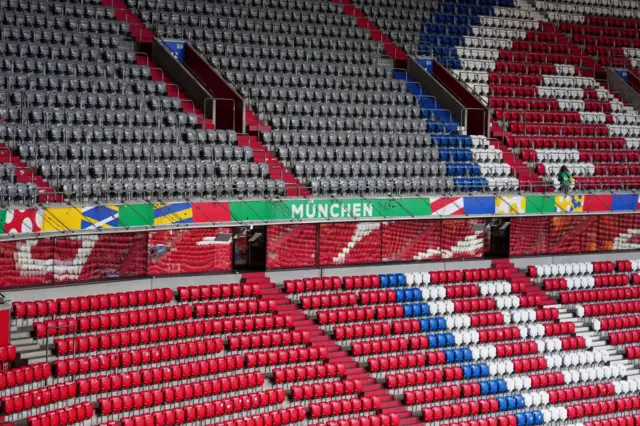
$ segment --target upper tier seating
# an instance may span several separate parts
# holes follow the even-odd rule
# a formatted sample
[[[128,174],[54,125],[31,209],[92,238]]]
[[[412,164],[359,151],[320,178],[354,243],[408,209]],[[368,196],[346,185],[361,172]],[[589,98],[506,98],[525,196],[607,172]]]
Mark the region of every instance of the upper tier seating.
[[[406,52],[410,54],[416,54],[420,49],[423,39],[422,35],[426,22],[430,22],[434,13],[438,11],[438,4],[434,2],[425,2],[410,0],[388,2],[384,2],[368,0],[363,1],[358,0],[354,2],[367,17],[378,27],[384,29],[394,42]]]
[[[638,32],[640,28],[640,8],[637,2],[622,0],[572,0],[558,2],[536,1],[536,7],[540,10],[547,12],[550,20],[559,23],[560,30],[570,35],[573,42],[583,47],[586,53],[597,58],[600,65],[636,69],[640,67]]]
[[[129,24],[118,20],[114,9],[102,6],[101,0],[52,2],[3,0],[0,9],[2,32],[0,47],[0,142],[15,152],[48,182],[72,200],[110,199],[115,200],[146,197],[183,198],[195,195],[232,196],[284,192],[283,182],[268,181],[268,168],[263,164],[252,163],[252,149],[236,147],[236,132],[215,130],[191,102],[182,98],[176,86],[144,56],[137,55],[130,40]],[[30,182],[17,184],[11,157],[0,168],[0,202],[32,202],[38,188]],[[239,191],[236,183],[239,179],[247,182]]]
[[[614,189],[635,188],[640,186],[640,171],[626,163],[634,162],[640,147],[640,117],[636,111],[624,105],[610,92],[593,78],[580,71],[580,67],[593,67],[586,56],[559,33],[552,32],[552,28],[545,27],[537,31],[528,31],[523,40],[515,41],[509,50],[489,50],[497,55],[488,68],[481,70],[476,69],[454,70],[455,75],[467,84],[493,108],[495,125],[502,125],[508,133],[505,139],[507,145],[519,150],[521,159],[529,164],[549,183],[558,187],[557,174],[563,165],[567,166],[576,179],[576,187],[580,189]],[[460,56],[483,60],[482,49],[476,51],[472,48],[458,48]],[[600,153],[613,148],[620,151]]]
[[[403,47],[405,51],[415,54],[436,57],[442,64],[452,68],[461,68],[467,59],[457,56],[457,46],[466,46],[478,49],[486,47],[510,47],[510,40],[520,36],[528,30],[537,29],[535,16],[514,9],[515,2],[511,0],[467,1],[450,1],[434,3],[419,3],[409,0],[402,1],[390,0],[355,0],[356,4],[397,43]],[[492,28],[497,30],[487,45],[484,39]],[[414,27],[415,31],[406,31],[404,27]],[[402,24],[396,21],[402,16]]]
[[[261,133],[262,141],[304,185],[309,185],[315,194],[404,193],[514,189],[518,187],[509,167],[504,165],[501,152],[490,146],[485,139],[467,136],[447,111],[443,111],[430,96],[414,90],[404,74],[393,74],[391,65],[384,57],[384,43],[371,40],[367,29],[358,27],[356,18],[344,14],[341,4],[324,1],[283,1],[260,0],[228,2],[223,0],[205,3],[183,0],[158,3],[147,0],[128,0],[127,4],[159,37],[188,39],[243,95],[252,109],[267,126]],[[439,149],[441,136],[446,137],[449,150]]]
[[[622,53],[622,47],[610,48],[612,42],[607,37],[628,37],[631,44],[638,26],[637,3],[624,10],[625,1],[590,0],[554,2],[537,1],[535,8],[523,1],[451,1],[418,8],[417,16],[424,15],[425,21],[419,42],[412,47],[397,32],[391,17],[410,13],[414,5],[410,2],[383,0],[360,0],[355,3],[369,12],[378,25],[408,50],[435,57],[493,109],[492,131],[510,147],[549,184],[558,187],[557,175],[561,165],[566,165],[574,175],[576,188],[614,190],[640,187],[640,171],[635,166],[640,146],[640,116],[592,77],[600,65],[589,56],[598,56],[601,63],[611,65],[611,56]],[[564,22],[557,28],[543,21],[547,11],[551,20]],[[588,35],[568,37],[564,33],[576,30]],[[594,36],[599,30],[607,39],[606,43]],[[634,49],[628,49],[627,55],[633,55]]]
[[[550,20],[556,23],[559,30],[571,37],[569,42],[580,47],[586,54],[596,58],[595,71],[602,71],[604,66],[638,68],[637,47],[636,41],[640,24],[640,9],[637,3],[623,0],[574,0],[557,2],[536,1],[537,9],[546,13]],[[608,91],[606,82],[599,82],[592,86],[597,89],[597,99],[602,106],[592,105],[596,112],[602,110],[601,117],[594,120],[593,113],[588,118],[581,113],[582,122],[606,124],[600,128],[611,139],[604,144],[614,142],[620,150],[609,155],[597,152],[584,152],[573,149],[573,153],[564,152],[574,157],[578,154],[579,158],[567,162],[581,162],[576,167],[589,170],[578,174],[583,178],[578,179],[577,185],[589,189],[602,187],[606,188],[637,188],[640,184],[638,180],[638,171],[634,166],[639,146],[639,115],[630,106],[626,106],[618,95]],[[536,165],[540,171],[545,167],[544,163]],[[598,178],[588,177],[599,175],[604,177]]]

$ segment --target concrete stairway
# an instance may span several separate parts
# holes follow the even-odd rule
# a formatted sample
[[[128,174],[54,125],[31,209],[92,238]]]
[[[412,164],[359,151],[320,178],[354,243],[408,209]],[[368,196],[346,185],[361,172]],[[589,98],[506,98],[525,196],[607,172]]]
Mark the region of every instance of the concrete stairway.
[[[263,274],[243,274],[243,282],[259,283],[262,289],[262,297],[276,300],[278,307],[278,312],[294,315],[296,330],[305,330],[311,333],[313,342],[311,347],[324,347],[328,350],[329,361],[343,363],[347,370],[347,379],[360,379],[363,384],[363,396],[371,397],[378,396],[382,402],[381,414],[397,414],[400,419],[400,425],[417,425],[422,423],[416,418],[396,399],[384,388],[382,384],[372,377],[365,368],[366,363],[357,363],[346,350],[334,342],[329,334],[322,330],[312,317],[308,316],[286,296],[281,287],[275,284]]]
[[[625,358],[623,350],[610,345],[609,344],[606,337],[601,335],[592,328],[585,318],[578,317],[576,313],[575,305],[564,305],[558,302],[559,297],[555,295],[551,295],[543,289],[541,282],[536,284],[541,291],[545,293],[551,302],[547,307],[555,307],[559,312],[559,321],[570,321],[575,323],[575,335],[583,337],[591,341],[591,347],[596,348],[600,348],[608,352],[609,356],[608,365],[617,365],[624,366],[627,379],[640,380],[640,368],[632,361]],[[534,281],[529,279],[532,283]]]
[[[25,365],[35,364],[43,362],[47,362],[52,359],[53,341],[51,337],[48,343],[39,343],[33,336],[33,327],[30,325],[12,325],[10,333],[10,342],[16,347],[17,355],[16,359],[13,363],[13,367],[19,367]]]

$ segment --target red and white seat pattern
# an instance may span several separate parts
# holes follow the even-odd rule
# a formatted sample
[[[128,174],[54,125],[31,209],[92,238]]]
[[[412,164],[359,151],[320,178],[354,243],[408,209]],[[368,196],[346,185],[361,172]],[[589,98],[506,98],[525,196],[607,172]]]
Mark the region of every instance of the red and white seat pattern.
[[[631,416],[640,404],[637,381],[626,377],[636,371],[603,348],[599,339],[585,332],[551,299],[551,295],[575,304],[611,306],[623,300],[629,307],[620,320],[601,315],[599,328],[630,347],[635,343],[633,328],[639,321],[630,310],[635,296],[633,283],[638,261],[543,265],[529,269],[534,278],[559,283],[546,294],[509,262],[497,262],[490,268],[306,279],[284,282],[285,295],[300,307],[299,311],[267,278],[251,278],[239,284],[206,285],[110,294],[14,304],[14,315],[22,326],[34,324],[34,344],[49,333],[54,342],[54,365],[39,364],[0,373],[0,409],[8,421],[28,420],[28,425],[76,424],[157,425],[205,422],[219,426],[246,426],[247,422],[267,424],[314,424],[330,426],[395,426],[416,424],[392,396],[400,397],[424,422],[457,425],[485,422],[494,425],[549,424],[598,421],[602,418]],[[385,382],[386,391],[372,378]],[[317,326],[304,315],[315,318]]]
[[[87,235],[47,239],[26,240],[0,243],[0,263],[3,273],[3,285],[8,287],[27,286],[62,282],[92,280],[116,277],[138,276],[146,273],[147,259],[147,238],[145,233],[124,233],[120,234]]]
[[[603,66],[638,68],[638,60],[636,48],[640,47],[638,40],[638,30],[640,26],[640,9],[637,2],[629,1],[589,0],[573,0],[556,2],[542,1],[536,1],[536,7],[540,10],[546,12],[550,20],[560,23],[559,27],[562,31],[571,35],[573,42],[583,47],[587,54],[598,58],[598,63]]]
[[[501,49],[508,53],[516,40],[525,39],[530,32],[535,32],[539,29],[541,17],[537,12],[524,2],[516,1],[517,7],[513,8],[494,7],[495,16],[480,16],[480,25],[472,27],[472,36],[464,36],[464,43],[456,48],[456,53],[460,59],[461,71],[453,70],[456,75],[465,76],[462,81],[488,82],[483,74],[493,71],[500,71],[501,64],[508,55],[502,57]]]
[[[216,235],[230,232],[229,227],[215,229],[195,229],[189,230],[107,234],[101,235],[86,235],[5,242],[0,243],[0,267],[4,273],[2,285],[6,287],[17,287],[77,281],[99,280],[107,278],[226,271],[231,270],[231,241],[216,241]]]
[[[386,225],[383,233],[384,243],[382,246],[382,261],[409,261],[416,260],[416,257],[422,257],[425,259],[436,259],[441,257],[441,221],[434,221],[417,220],[415,221],[402,221],[390,222]]]
[[[267,269],[271,269],[312,266],[316,266],[317,225],[313,224],[307,225],[275,225],[267,227]]]
[[[212,272],[219,271],[231,271],[232,240],[219,241],[215,238],[222,233],[231,233],[231,228],[214,228],[212,229],[201,229],[166,231],[155,231],[149,233],[149,257],[147,274],[154,275]]]
[[[492,130],[520,155],[521,159],[543,177],[546,182],[560,188],[556,177],[563,164],[568,167],[576,179],[576,186],[586,189],[601,188],[608,189],[635,188],[640,186],[640,170],[636,165],[640,149],[640,115],[630,107],[626,106],[604,86],[594,79],[594,71],[597,64],[591,56],[597,56],[588,47],[583,51],[584,39],[566,37],[566,26],[588,27],[584,22],[599,21],[593,17],[554,11],[560,9],[612,11],[611,16],[630,16],[607,20],[601,25],[638,32],[637,9],[623,10],[607,1],[585,1],[576,2],[552,2],[536,1],[536,10],[523,2],[516,2],[516,7],[507,9],[512,16],[508,18],[480,17],[481,25],[473,28],[473,36],[464,37],[464,45],[457,48],[457,53],[461,60],[461,69],[451,71],[493,109]],[[547,13],[552,21],[577,20],[583,24],[567,24],[559,28],[542,20]],[[627,54],[634,56],[637,49],[629,47]],[[612,49],[624,56],[623,47]]]
[[[549,264],[530,266],[528,268],[528,273],[530,277],[560,277],[578,275],[585,275],[594,273],[596,270],[596,273],[607,272],[613,272],[615,267],[613,262],[578,262],[576,263],[567,263]]]
[[[637,68],[637,58],[638,46],[637,37],[640,26],[640,10],[637,3],[626,1],[592,0],[573,0],[557,2],[536,1],[536,8],[546,14],[551,21],[558,23],[559,30],[570,37],[570,42],[588,55],[596,58],[596,70],[602,70],[602,66]],[[592,116],[585,121],[585,117],[581,115],[581,121],[590,124],[606,125],[604,136],[611,139],[604,144],[611,144],[615,151],[611,153],[602,152],[607,146],[598,146],[595,151],[587,152],[581,146],[567,147],[579,151],[572,153],[570,163],[578,161],[587,167],[576,164],[578,177],[577,185],[588,189],[602,187],[609,189],[627,187],[636,188],[639,184],[637,177],[640,173],[635,165],[638,155],[638,114],[630,107],[623,105],[618,96],[608,91],[606,84],[599,83],[604,91],[597,90],[597,99],[604,108],[597,118]],[[539,172],[546,171],[544,161],[536,166]],[[620,137],[625,144],[618,143]],[[551,174],[558,171],[552,168]],[[593,99],[585,97],[585,101]]]
[[[319,230],[319,265],[330,265],[372,263],[399,260],[422,260],[476,258],[482,257],[484,245],[484,231],[473,226],[480,222],[474,220],[465,219],[461,220],[431,221],[365,222],[361,223],[321,224]]]
[[[595,261],[590,262],[562,263],[528,266],[528,275],[540,283],[545,291],[552,292],[558,296],[560,303],[574,303],[578,300],[590,301],[596,297],[614,299],[616,295],[615,291],[628,286],[631,281],[629,273],[631,266],[630,261],[628,269],[626,260],[615,263],[611,261]],[[614,290],[613,294],[608,290]]]
[[[319,257],[320,265],[360,263],[371,263],[379,261],[380,257],[382,242],[382,222],[363,222],[356,224],[323,224],[320,228],[320,240]]]
[[[548,218],[539,218],[529,217],[527,218],[512,218],[510,229],[510,239],[509,244],[510,256],[516,256],[542,254],[548,253],[548,245],[550,229]],[[531,235],[535,235],[537,238],[530,238]]]
[[[533,166],[538,174],[544,176],[546,181],[558,186],[557,175],[563,165],[567,166],[576,179],[578,184],[589,188],[610,180],[593,179],[597,176],[618,176],[629,185],[637,185],[640,172],[635,164],[640,153],[640,116],[631,108],[625,106],[592,78],[576,75],[573,70],[564,76],[541,76],[538,86],[532,88],[528,96],[553,100],[549,102],[532,102],[530,110],[501,109],[502,101],[494,99],[496,120],[507,123],[509,134],[506,144],[520,148],[521,159]],[[613,151],[601,152],[612,147]],[[499,87],[497,93],[502,94]]]
[[[454,425],[489,424],[501,425],[554,424],[560,421],[589,421],[596,417],[632,411],[640,398],[633,396],[638,390],[638,382],[626,380],[627,371],[624,366],[609,363],[609,351],[594,346],[590,338],[579,333],[574,322],[559,317],[559,309],[546,303],[552,303],[509,263],[487,269],[343,277],[327,277],[285,281],[285,292],[305,310],[315,316],[321,327],[358,361],[367,365],[372,375],[385,383],[387,388],[420,416],[423,422]]]
[[[608,261],[586,262],[529,266],[529,275],[535,277],[546,291],[577,316],[582,326],[588,327],[587,335],[592,337],[595,345],[601,347],[606,344],[614,347],[608,349],[616,364],[630,370],[634,366],[621,361],[623,355],[632,360],[637,358],[640,354],[636,348],[640,342],[640,278],[636,271],[640,270],[640,266],[638,260],[621,260],[616,262]]]
[[[483,256],[484,246],[484,237],[485,235],[484,228],[480,227],[480,230],[476,230],[473,225],[483,225],[483,221],[465,220],[452,220],[443,222],[442,241],[442,259],[479,258]]]
[[[634,43],[634,47],[626,47],[623,49],[624,55],[629,58],[629,64],[632,68],[636,69],[640,68],[640,47]],[[637,38],[640,37],[639,33],[637,31],[635,37],[637,43]]]
[[[632,250],[640,248],[640,219],[635,215],[614,215],[592,216],[559,216],[543,218],[515,218],[511,219],[510,244],[510,255],[514,256],[559,253],[605,252],[611,251]],[[529,235],[537,235],[533,240]]]

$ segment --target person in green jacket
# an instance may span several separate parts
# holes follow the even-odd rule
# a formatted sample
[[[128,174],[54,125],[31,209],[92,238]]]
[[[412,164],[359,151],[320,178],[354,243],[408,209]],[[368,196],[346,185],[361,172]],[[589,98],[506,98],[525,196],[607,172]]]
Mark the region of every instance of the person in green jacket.
[[[562,191],[566,194],[567,193],[568,193],[572,183],[573,183],[573,178],[571,173],[566,166],[563,165],[560,170],[558,175],[558,179],[560,183]]]

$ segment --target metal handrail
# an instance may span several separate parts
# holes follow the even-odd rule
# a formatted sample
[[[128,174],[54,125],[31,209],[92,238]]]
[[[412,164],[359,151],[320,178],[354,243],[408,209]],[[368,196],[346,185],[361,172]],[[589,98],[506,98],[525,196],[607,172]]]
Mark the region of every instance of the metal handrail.
[[[215,99],[213,96],[209,97],[204,98],[203,103],[203,113],[204,119],[202,125],[202,129],[205,129],[206,125],[207,113],[207,109],[208,101],[211,101],[211,107],[212,111],[211,112],[212,120],[215,125]]]

